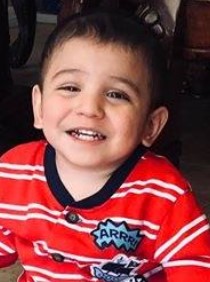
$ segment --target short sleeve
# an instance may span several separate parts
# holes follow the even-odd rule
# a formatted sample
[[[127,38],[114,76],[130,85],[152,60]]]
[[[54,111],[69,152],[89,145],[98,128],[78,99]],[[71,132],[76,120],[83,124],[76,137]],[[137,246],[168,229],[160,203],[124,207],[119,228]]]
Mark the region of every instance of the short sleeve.
[[[15,250],[15,242],[14,237],[11,231],[8,230],[1,226],[0,227],[0,268],[8,266],[14,264],[17,259],[17,254]]]
[[[210,228],[208,220],[199,207],[191,191],[189,189],[185,194],[180,196],[165,218],[160,230],[156,246],[156,251],[153,259],[162,266],[168,282],[187,281],[195,282],[206,281],[210,281]]]

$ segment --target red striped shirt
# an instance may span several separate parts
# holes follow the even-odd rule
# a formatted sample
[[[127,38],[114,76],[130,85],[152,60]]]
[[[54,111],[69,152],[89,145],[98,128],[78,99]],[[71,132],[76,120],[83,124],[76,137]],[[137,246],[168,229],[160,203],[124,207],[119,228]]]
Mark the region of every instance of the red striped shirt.
[[[64,205],[60,199],[60,191],[51,187],[47,167],[50,161],[46,162],[46,142],[40,141],[17,146],[1,157],[0,169],[0,266],[4,267],[15,262],[18,257],[25,269],[18,282],[32,281],[36,282],[61,281],[151,281],[162,282],[189,281],[193,282],[210,281],[210,235],[208,221],[197,204],[188,183],[172,165],[164,158],[148,152],[139,157],[119,186],[113,188],[113,192],[107,199],[90,207],[85,207],[76,203]],[[116,185],[116,181],[110,181],[109,187]],[[146,280],[140,280],[142,276]],[[118,174],[122,173],[122,168]]]

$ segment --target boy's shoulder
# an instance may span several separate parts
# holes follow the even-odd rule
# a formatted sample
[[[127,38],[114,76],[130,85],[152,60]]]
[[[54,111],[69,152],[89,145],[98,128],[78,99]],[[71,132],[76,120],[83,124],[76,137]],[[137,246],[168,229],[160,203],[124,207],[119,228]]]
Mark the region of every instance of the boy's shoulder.
[[[189,190],[190,186],[189,182],[186,180],[185,176],[181,173],[179,169],[172,164],[166,157],[158,155],[150,151],[148,151],[142,156],[141,160],[137,165],[137,170],[133,170],[135,171],[139,174],[140,172],[141,176],[141,179],[143,179],[146,181],[152,179],[156,179],[162,182],[169,183],[173,184],[171,185],[176,185],[180,187],[184,190]]]
[[[42,159],[46,146],[46,141],[42,140],[38,140],[40,141],[34,141],[18,145],[12,148],[3,154],[0,159],[1,163],[4,162],[13,162],[21,164],[29,163],[35,161],[35,163],[37,159]]]

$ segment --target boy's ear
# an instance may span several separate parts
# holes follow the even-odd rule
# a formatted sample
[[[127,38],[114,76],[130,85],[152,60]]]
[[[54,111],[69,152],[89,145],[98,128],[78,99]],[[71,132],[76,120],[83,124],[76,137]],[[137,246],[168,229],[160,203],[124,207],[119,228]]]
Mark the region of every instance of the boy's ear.
[[[148,119],[148,120],[144,135],[142,139],[142,144],[146,147],[150,147],[154,142],[157,138],[164,127],[168,119],[168,111],[166,107],[159,107],[151,113]]]
[[[32,102],[34,118],[34,127],[38,129],[42,129],[43,124],[42,123],[42,94],[39,86],[37,85],[35,85],[32,90]]]

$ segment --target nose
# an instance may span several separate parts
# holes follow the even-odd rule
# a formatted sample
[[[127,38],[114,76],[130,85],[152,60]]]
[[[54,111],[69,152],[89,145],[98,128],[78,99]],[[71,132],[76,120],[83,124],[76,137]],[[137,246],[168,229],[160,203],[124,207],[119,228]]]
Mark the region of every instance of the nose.
[[[104,117],[104,106],[103,97],[100,96],[100,94],[96,95],[92,94],[81,94],[79,98],[78,97],[78,102],[75,110],[78,115],[82,115],[91,118],[96,118],[100,119]]]

